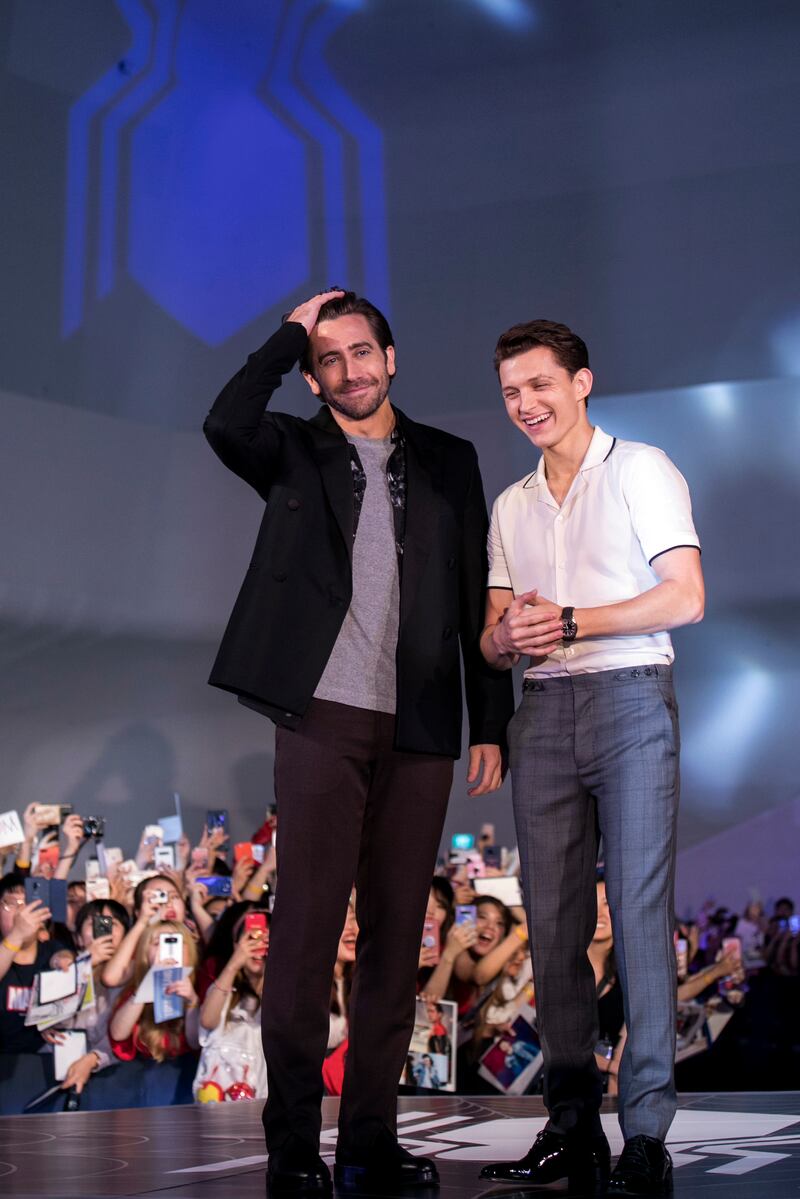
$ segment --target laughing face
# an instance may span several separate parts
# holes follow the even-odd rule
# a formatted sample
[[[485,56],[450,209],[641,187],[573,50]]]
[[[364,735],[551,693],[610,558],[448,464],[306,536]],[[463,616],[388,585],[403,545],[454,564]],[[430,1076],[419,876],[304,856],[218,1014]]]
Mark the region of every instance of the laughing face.
[[[578,370],[573,376],[560,364],[549,347],[538,346],[499,363],[499,380],[509,419],[538,449],[545,450],[567,445],[571,436],[583,433],[588,427],[585,402],[591,390],[592,374],[587,368]]]
[[[337,954],[337,960],[341,963],[354,962],[356,958],[356,947],[359,929],[354,908],[351,901],[345,923],[340,939]]]
[[[505,934],[505,921],[499,908],[493,903],[483,903],[478,906],[476,920],[477,939],[472,948],[473,954],[482,957],[486,955],[499,944]]]

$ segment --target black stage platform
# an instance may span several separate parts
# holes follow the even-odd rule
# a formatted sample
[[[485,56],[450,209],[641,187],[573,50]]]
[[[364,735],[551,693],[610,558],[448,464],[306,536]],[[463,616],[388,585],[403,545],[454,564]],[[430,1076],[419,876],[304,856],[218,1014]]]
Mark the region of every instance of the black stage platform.
[[[265,1157],[260,1122],[261,1102],[241,1102],[214,1107],[179,1107],[0,1118],[0,1195],[15,1199],[96,1199],[160,1195],[168,1199],[263,1199]],[[800,1092],[684,1095],[669,1139],[675,1165],[675,1194],[683,1199],[717,1196],[735,1199],[786,1199],[800,1196]],[[413,1152],[435,1157],[440,1170],[442,1199],[485,1199],[490,1196],[527,1197],[541,1192],[483,1186],[478,1179],[479,1164],[491,1159],[521,1156],[545,1121],[540,1100],[528,1098],[403,1097],[400,1101],[401,1140]],[[324,1101],[323,1153],[332,1163],[336,1132],[337,1099]],[[622,1138],[611,1106],[602,1116],[614,1154],[619,1153]]]

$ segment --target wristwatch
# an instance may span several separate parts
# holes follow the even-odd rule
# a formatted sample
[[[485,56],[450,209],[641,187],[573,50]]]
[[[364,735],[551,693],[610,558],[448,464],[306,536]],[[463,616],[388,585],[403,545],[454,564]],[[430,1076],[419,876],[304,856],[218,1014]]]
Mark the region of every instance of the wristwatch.
[[[577,638],[578,627],[574,619],[574,607],[564,607],[561,612],[562,638],[562,642],[572,642]]]

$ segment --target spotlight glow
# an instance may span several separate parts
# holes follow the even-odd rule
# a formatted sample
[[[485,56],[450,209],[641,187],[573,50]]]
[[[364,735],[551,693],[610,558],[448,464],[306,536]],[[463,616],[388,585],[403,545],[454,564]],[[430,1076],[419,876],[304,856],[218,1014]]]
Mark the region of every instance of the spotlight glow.
[[[519,29],[531,28],[535,21],[534,13],[531,5],[524,0],[473,0],[477,5],[500,23],[510,28]]]
[[[748,663],[743,665],[735,680],[726,679],[721,690],[711,703],[710,715],[704,723],[697,722],[694,732],[684,740],[682,755],[684,769],[704,785],[704,804],[712,809],[726,806],[730,790],[740,783],[745,774],[748,758],[762,738],[764,729],[770,717],[776,690],[775,679],[762,668]]]

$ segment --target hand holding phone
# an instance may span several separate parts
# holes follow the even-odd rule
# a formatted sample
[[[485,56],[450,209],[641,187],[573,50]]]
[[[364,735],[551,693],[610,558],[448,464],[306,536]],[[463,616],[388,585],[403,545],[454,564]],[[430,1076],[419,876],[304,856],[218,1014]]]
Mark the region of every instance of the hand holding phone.
[[[179,933],[173,932],[159,934],[157,958],[158,963],[164,965],[176,965],[181,966],[183,962],[183,938]]]
[[[455,911],[455,921],[456,925],[467,924],[476,924],[477,920],[477,905],[457,905]]]

